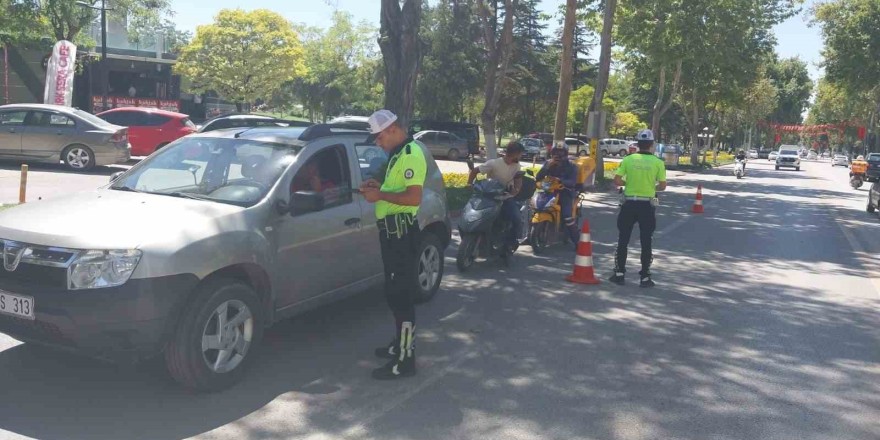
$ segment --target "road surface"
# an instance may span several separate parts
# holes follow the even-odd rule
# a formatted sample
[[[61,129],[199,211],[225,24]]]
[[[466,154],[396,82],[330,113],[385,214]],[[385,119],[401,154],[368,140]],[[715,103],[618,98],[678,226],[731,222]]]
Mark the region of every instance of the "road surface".
[[[561,280],[570,273],[573,254],[561,247],[537,258],[525,249],[507,270],[492,262],[478,264],[473,273],[457,274],[449,249],[444,284],[438,298],[418,310],[418,376],[407,380],[383,384],[370,379],[369,370],[380,365],[371,349],[388,341],[393,324],[378,290],[277,325],[267,333],[261,357],[242,384],[217,395],[193,395],[180,390],[153,364],[130,369],[54,353],[0,336],[0,438],[83,439],[501,439],[720,439],[875,440],[880,437],[880,265],[880,220],[864,212],[866,192],[849,189],[845,168],[832,169],[827,162],[804,162],[803,171],[774,171],[767,161],[751,161],[746,178],[737,182],[727,168],[699,176],[673,172],[659,215],[654,290],[638,289],[633,265],[627,287],[570,285]],[[612,266],[615,203],[612,195],[593,195],[585,212],[592,224],[597,270],[605,278]],[[689,213],[697,183],[703,185],[706,214],[698,216]],[[630,262],[637,262],[637,242],[632,243]]]

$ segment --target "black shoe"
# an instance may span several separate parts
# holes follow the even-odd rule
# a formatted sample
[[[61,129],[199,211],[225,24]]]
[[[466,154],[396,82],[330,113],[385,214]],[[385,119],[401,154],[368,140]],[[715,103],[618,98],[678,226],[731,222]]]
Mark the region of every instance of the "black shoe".
[[[372,377],[377,380],[393,380],[407,377],[411,377],[416,374],[415,357],[413,353],[402,361],[397,358],[390,360],[386,365],[372,371]]]
[[[640,287],[643,288],[650,288],[655,286],[655,283],[652,281],[651,276],[644,276],[646,277],[641,277],[640,283]]]
[[[624,286],[625,284],[625,278],[623,274],[616,274],[609,278],[609,281],[620,286]]]
[[[388,346],[376,348],[374,352],[375,356],[385,359],[394,359],[398,357],[399,351],[399,340],[393,340]]]

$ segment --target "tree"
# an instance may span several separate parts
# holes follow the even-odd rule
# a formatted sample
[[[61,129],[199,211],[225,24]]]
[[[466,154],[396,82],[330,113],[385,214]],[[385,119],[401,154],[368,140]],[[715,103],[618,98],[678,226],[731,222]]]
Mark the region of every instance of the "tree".
[[[432,7],[426,7],[422,27],[421,34],[425,42],[425,52],[422,62],[417,88],[416,111],[423,118],[441,120],[460,120],[466,118],[466,104],[468,97],[478,94],[482,87],[485,66],[481,59],[483,54],[479,43],[481,36],[480,24],[477,18],[474,1],[442,0]]]
[[[806,63],[796,57],[776,61],[771,64],[768,73],[777,90],[777,104],[770,117],[773,122],[791,124],[800,124],[803,120],[803,114],[807,107],[814,87]]]
[[[478,7],[483,33],[483,38],[486,51],[486,77],[484,99],[484,106],[481,116],[486,145],[486,150],[488,158],[492,159],[497,157],[497,147],[495,133],[496,118],[500,102],[507,78],[513,48],[513,29],[516,0],[504,0],[503,22],[499,33],[499,15],[503,13],[499,9],[498,0],[478,0]]]
[[[369,65],[375,57],[371,49],[371,38],[377,31],[366,22],[356,25],[352,22],[352,15],[346,12],[338,11],[333,14],[333,22],[326,31],[316,28],[300,27],[300,33],[303,37],[306,64],[309,68],[309,73],[294,81],[292,88],[294,93],[309,112],[313,121],[319,113],[326,122],[327,117],[343,111],[370,112],[378,108],[363,109],[357,108],[357,102],[363,103],[373,85],[363,81],[372,76],[371,68],[375,68],[375,64]],[[358,72],[362,68],[366,68],[368,72]]]
[[[850,96],[867,95],[873,103],[868,129],[875,133],[874,123],[880,110],[880,59],[877,55],[880,51],[880,2],[873,0],[836,0],[820,4],[814,10],[816,20],[821,26],[825,44],[824,52],[826,79],[844,88]]]
[[[212,90],[236,104],[240,111],[244,104],[252,103],[259,99],[269,99],[286,82],[294,80],[307,72],[303,59],[303,49],[298,35],[291,24],[279,14],[263,9],[248,12],[238,9],[234,10],[226,9],[219,12],[213,24],[199,27],[193,41],[183,49],[174,71],[190,78],[189,92],[200,93]]]
[[[418,73],[422,54],[419,32],[422,9],[422,0],[382,0],[380,34],[378,41],[383,56],[385,72],[385,108],[395,113],[403,126],[407,126],[413,114]]]
[[[609,134],[614,137],[618,137],[623,138],[627,136],[635,136],[639,131],[647,128],[647,124],[641,121],[636,114],[629,112],[620,112],[615,114],[614,121],[609,130]]]
[[[611,60],[611,52],[614,22],[614,17],[617,6],[617,0],[604,0],[604,10],[603,23],[600,41],[600,51],[599,70],[590,111],[601,111],[610,72]],[[597,150],[595,151],[596,163],[596,169],[600,170],[604,169],[604,164],[603,155]],[[588,120],[584,120],[584,126],[588,126]],[[593,153],[591,144],[591,154],[595,154]],[[588,119],[589,111],[586,115]],[[604,133],[599,133],[600,137]],[[591,141],[595,144],[596,140]]]
[[[100,12],[80,5],[78,0],[41,0],[42,6],[40,10],[45,19],[47,27],[46,31],[51,33],[56,40],[66,40],[81,43],[88,41],[89,37],[81,35],[81,31],[91,25],[96,19]],[[108,7],[112,6],[112,10],[108,11],[108,19],[113,18],[126,22],[155,23],[160,21],[161,17],[170,13],[170,0],[114,0],[106,2]],[[83,2],[95,7],[101,7],[101,0],[87,0]]]
[[[571,94],[572,86],[573,45],[577,0],[567,0],[564,27],[562,39],[562,44],[563,50],[561,55],[559,79],[560,83],[557,104],[556,119],[553,138],[555,144],[564,144],[564,140],[566,136],[567,113],[569,106],[569,98]]]
[[[42,21],[39,13],[40,5],[38,0],[0,0],[0,44],[20,44],[24,42],[35,41],[42,37],[40,30],[45,27],[46,23]]]

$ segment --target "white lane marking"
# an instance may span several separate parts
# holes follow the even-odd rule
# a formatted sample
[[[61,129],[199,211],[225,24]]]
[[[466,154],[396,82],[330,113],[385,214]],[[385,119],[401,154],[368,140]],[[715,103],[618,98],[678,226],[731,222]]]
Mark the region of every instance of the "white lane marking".
[[[659,236],[667,234],[682,226],[693,218],[693,216],[686,216],[674,222],[668,226],[661,230],[655,233],[655,236]]]
[[[880,297],[880,273],[876,270],[871,268],[875,267],[875,263],[870,258],[864,248],[851,232],[843,224],[846,220],[842,219],[837,213],[837,209],[832,209],[831,211],[835,221],[839,228],[850,245],[857,258],[865,271],[867,277],[871,282],[876,294]]]

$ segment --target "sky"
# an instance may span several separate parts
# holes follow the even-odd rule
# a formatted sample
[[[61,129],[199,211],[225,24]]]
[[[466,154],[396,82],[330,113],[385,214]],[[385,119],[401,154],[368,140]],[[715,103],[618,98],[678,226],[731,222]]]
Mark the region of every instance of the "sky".
[[[366,20],[378,27],[380,4],[380,0],[248,0],[246,9],[264,8],[279,12],[291,21],[326,28],[330,23],[333,7],[350,12],[356,21]],[[783,57],[798,56],[807,62],[813,79],[818,80],[822,72],[818,65],[821,61],[822,38],[818,27],[808,27],[809,8],[818,0],[806,0],[802,13],[777,26],[775,30],[778,42],[776,51]],[[241,0],[171,0],[171,7],[176,13],[174,20],[180,29],[194,31],[197,26],[211,23],[215,14],[220,10],[226,8],[241,8]],[[542,0],[541,7],[546,13],[555,13],[564,0]]]

